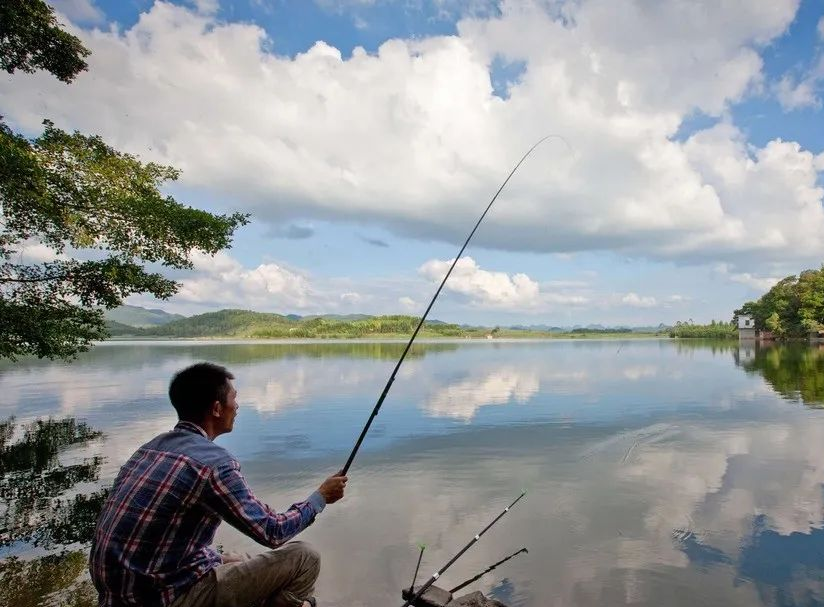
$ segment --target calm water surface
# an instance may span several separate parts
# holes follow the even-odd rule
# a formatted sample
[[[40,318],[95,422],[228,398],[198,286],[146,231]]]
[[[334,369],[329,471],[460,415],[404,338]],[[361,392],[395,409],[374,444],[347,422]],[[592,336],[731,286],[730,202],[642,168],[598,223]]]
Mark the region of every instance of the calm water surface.
[[[806,346],[761,348],[662,340],[430,343],[417,345],[405,364],[351,471],[347,498],[328,509],[302,537],[319,547],[324,563],[317,591],[325,605],[346,607],[399,605],[399,589],[410,582],[419,542],[427,543],[422,576],[429,576],[525,488],[529,494],[441,579],[450,588],[523,546],[530,550],[472,585],[513,606],[694,605],[824,605],[824,411],[824,350]],[[261,498],[280,509],[307,496],[326,475],[340,468],[404,344],[393,343],[132,343],[105,343],[72,363],[29,361],[0,365],[0,604],[38,605],[49,592],[72,587],[70,605],[88,601],[84,550],[104,488],[136,447],[176,422],[165,393],[171,374],[194,361],[212,360],[234,371],[241,405],[234,432],[217,440],[240,458],[246,477]],[[261,549],[225,524],[216,539],[228,550],[255,551]]]

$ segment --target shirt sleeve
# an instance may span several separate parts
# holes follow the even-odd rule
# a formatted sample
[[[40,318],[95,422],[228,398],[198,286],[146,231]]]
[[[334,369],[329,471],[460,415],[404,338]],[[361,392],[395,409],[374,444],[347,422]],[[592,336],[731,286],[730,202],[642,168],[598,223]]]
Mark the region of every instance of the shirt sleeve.
[[[209,480],[210,495],[206,498],[210,507],[229,524],[261,544],[274,548],[286,542],[310,525],[325,506],[325,499],[316,491],[304,501],[294,504],[283,513],[278,513],[255,497],[241,473],[239,464],[234,460],[213,470]]]

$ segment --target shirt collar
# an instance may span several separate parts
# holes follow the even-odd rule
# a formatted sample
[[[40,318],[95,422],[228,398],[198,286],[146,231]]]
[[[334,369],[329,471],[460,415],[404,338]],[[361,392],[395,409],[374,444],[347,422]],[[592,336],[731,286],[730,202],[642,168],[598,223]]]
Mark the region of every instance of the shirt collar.
[[[174,430],[180,430],[200,434],[204,437],[208,439],[208,434],[198,425],[192,422],[188,421],[181,420],[175,425]]]

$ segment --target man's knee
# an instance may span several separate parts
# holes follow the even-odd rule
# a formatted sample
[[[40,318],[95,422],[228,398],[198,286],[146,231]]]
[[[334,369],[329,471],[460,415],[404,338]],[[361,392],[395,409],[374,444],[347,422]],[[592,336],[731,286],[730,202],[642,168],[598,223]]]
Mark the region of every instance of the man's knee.
[[[290,557],[296,560],[299,564],[299,568],[303,571],[314,573],[315,575],[319,572],[321,559],[319,552],[306,542],[298,541],[292,541],[279,549],[291,553]]]
[[[319,552],[314,548],[311,545],[301,542],[302,555],[306,564],[306,569],[315,573],[320,572],[321,557]]]

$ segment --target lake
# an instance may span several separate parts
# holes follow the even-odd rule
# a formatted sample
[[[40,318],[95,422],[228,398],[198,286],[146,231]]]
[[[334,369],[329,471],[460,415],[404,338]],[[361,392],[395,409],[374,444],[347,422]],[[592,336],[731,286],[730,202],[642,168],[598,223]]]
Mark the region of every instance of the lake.
[[[523,546],[529,550],[470,585],[514,606],[695,605],[824,605],[824,410],[824,349],[805,345],[760,347],[723,343],[641,339],[637,340],[460,341],[415,344],[351,470],[346,499],[328,508],[301,537],[319,548],[324,562],[316,593],[324,605],[343,607],[401,605],[400,588],[410,584],[420,543],[426,544],[420,581],[438,569],[523,490],[529,494],[441,578],[439,585],[451,588]],[[133,449],[176,423],[165,393],[172,373],[193,362],[210,359],[235,373],[240,409],[234,432],[216,439],[240,459],[245,476],[260,498],[281,510],[308,495],[324,478],[342,466],[404,344],[360,341],[324,343],[108,342],[68,363],[28,360],[0,365],[0,582],[0,603],[37,606],[48,592],[73,587],[73,605],[89,604],[84,551],[104,489]],[[216,540],[228,550],[257,551],[255,544],[224,524]]]

